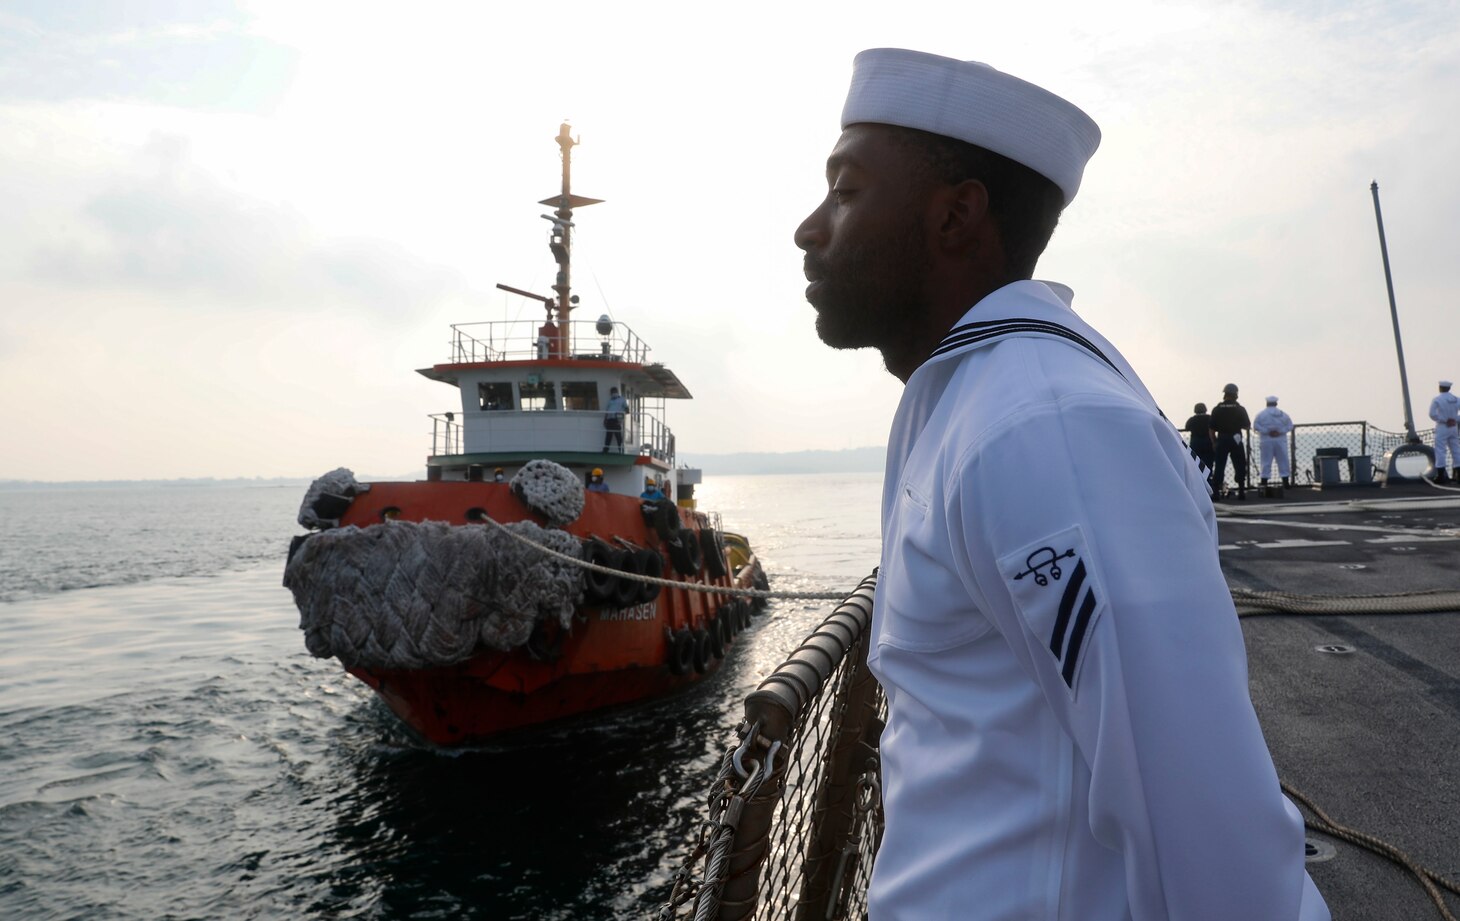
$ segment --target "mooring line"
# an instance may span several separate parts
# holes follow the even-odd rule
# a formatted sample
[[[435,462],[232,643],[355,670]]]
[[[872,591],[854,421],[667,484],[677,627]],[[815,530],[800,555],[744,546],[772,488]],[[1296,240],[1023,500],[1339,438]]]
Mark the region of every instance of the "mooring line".
[[[790,592],[724,587],[684,581],[679,581],[626,572],[586,561],[549,548],[511,530],[501,523],[484,515],[480,520],[497,528],[514,539],[529,545],[550,556],[584,569],[634,581],[709,594],[718,594],[751,598],[809,600],[844,600],[848,594],[839,592]]]

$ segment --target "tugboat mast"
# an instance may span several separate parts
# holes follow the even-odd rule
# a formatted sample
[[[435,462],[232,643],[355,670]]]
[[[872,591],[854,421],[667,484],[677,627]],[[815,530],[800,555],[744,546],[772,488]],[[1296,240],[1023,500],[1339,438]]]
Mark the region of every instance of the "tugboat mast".
[[[556,355],[572,355],[569,320],[577,298],[571,295],[571,242],[573,225],[572,218],[574,208],[599,203],[603,201],[572,195],[571,190],[571,148],[580,142],[570,136],[570,127],[566,122],[561,124],[556,140],[561,149],[562,167],[561,193],[558,197],[541,200],[540,204],[557,207],[552,216],[542,215],[553,223],[549,246],[559,267],[553,289],[557,295],[557,331]],[[549,319],[552,319],[550,304]]]

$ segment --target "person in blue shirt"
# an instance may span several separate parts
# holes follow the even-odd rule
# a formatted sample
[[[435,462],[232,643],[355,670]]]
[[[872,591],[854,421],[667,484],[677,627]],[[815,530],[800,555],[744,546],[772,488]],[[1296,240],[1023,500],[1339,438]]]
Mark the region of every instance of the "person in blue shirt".
[[[586,487],[587,491],[600,492],[608,492],[609,490],[603,478],[604,474],[602,468],[594,468],[591,473]]]
[[[651,476],[645,478],[645,488],[640,497],[647,502],[655,502],[666,499],[665,495],[658,486],[654,478]]]
[[[623,419],[628,407],[626,400],[620,394],[617,387],[610,387],[610,394],[605,410],[604,423],[605,433],[602,453],[609,453],[612,442],[616,441],[621,453],[623,449]]]

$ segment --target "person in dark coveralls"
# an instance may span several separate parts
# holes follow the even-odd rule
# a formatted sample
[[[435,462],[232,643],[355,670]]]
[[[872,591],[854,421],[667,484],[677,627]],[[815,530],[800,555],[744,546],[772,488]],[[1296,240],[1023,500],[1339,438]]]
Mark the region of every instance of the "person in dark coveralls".
[[[1243,432],[1252,426],[1246,409],[1237,401],[1238,391],[1236,384],[1230,383],[1223,387],[1223,400],[1212,410],[1211,417],[1215,438],[1215,461],[1212,473],[1212,497],[1217,500],[1223,496],[1227,459],[1232,459],[1234,479],[1238,487],[1237,498],[1244,501],[1247,482],[1247,458],[1243,441]]]
[[[628,408],[626,400],[621,396],[617,387],[611,387],[609,397],[605,407],[604,424],[605,432],[603,446],[603,453],[609,453],[611,444],[616,441],[620,451],[623,451],[623,420]]]
[[[1100,139],[1097,125],[1072,103],[986,65],[902,50],[875,49],[856,56],[839,137],[826,164],[827,194],[796,231],[820,338],[835,348],[874,347],[905,388],[889,435],[882,510],[882,555],[866,658],[889,700],[881,747],[885,827],[868,894],[871,921],[982,918],[1033,921],[1327,921],[1330,914],[1304,869],[1304,823],[1283,794],[1249,698],[1243,637],[1218,559],[1215,515],[1202,469],[1121,353],[1070,309],[1070,288],[1031,279],[1035,266]]]
[[[1183,428],[1189,435],[1188,443],[1192,451],[1209,471],[1214,465],[1214,442],[1210,416],[1204,403],[1196,403],[1192,414]]]

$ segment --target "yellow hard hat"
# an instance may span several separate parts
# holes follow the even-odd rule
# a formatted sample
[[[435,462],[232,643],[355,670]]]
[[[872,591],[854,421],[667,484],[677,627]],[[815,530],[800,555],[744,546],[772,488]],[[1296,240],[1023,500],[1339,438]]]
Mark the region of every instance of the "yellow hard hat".
[[[590,472],[595,476],[602,476],[603,472],[601,468],[595,468]]]
[[[651,476],[645,476],[645,485],[654,485],[654,478]]]
[[[494,472],[503,472],[503,468],[501,467],[496,467],[495,469],[494,467]]]

